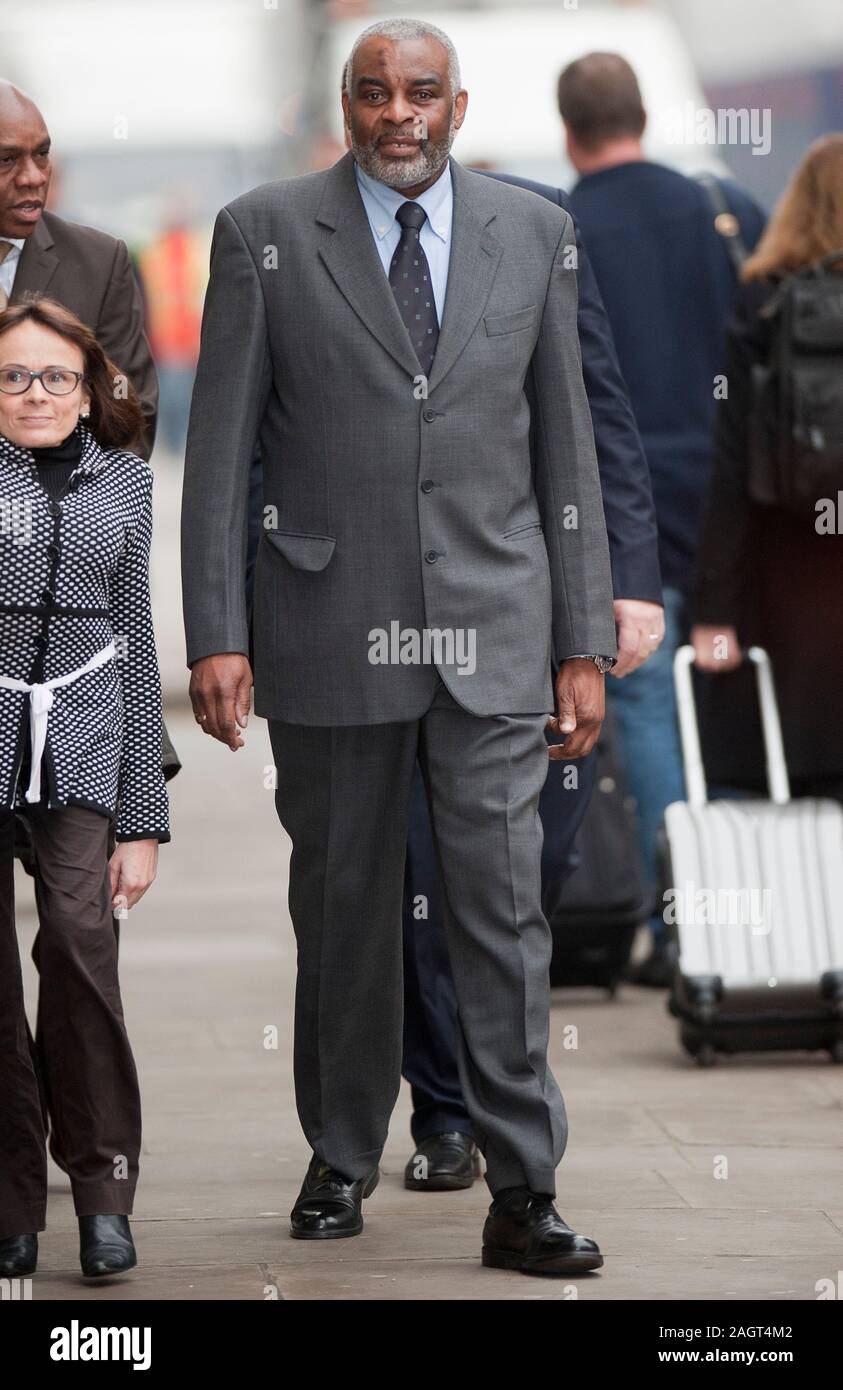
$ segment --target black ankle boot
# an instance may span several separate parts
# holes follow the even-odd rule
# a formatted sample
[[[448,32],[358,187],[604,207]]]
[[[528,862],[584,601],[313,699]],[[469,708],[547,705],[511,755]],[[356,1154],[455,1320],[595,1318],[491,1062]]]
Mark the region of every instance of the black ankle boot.
[[[136,1266],[137,1258],[127,1216],[119,1214],[79,1216],[80,1242],[80,1260],[83,1274],[88,1277],[100,1277],[124,1272]]]
[[[33,1274],[36,1270],[38,1249],[37,1233],[29,1233],[0,1239],[0,1276],[11,1277]]]

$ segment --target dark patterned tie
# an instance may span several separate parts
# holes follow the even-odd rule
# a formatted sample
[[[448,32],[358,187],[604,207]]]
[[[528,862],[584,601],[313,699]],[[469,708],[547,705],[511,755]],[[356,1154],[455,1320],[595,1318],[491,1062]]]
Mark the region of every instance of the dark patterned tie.
[[[424,374],[429,375],[437,346],[439,327],[429,265],[420,240],[420,231],[426,218],[426,212],[418,203],[408,201],[401,205],[395,215],[402,229],[400,239],[390,265],[389,278],[401,316],[407,328]]]

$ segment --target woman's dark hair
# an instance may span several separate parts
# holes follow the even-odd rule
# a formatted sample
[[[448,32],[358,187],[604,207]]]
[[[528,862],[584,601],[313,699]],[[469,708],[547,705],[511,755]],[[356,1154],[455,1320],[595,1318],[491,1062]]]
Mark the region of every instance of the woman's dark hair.
[[[0,343],[7,332],[23,322],[31,321],[50,329],[78,347],[81,351],[87,380],[83,386],[90,396],[91,412],[87,425],[102,448],[131,448],[141,440],[144,419],[138,395],[128,378],[107,356],[91,329],[66,307],[44,295],[0,311]]]

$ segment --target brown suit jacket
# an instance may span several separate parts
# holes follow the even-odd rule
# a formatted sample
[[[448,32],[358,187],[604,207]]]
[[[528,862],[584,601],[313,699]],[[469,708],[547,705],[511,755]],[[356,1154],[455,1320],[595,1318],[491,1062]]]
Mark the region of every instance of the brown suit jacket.
[[[73,312],[93,330],[109,358],[128,377],[139,394],[145,418],[144,438],[135,451],[148,461],[154,444],[158,395],[157,375],[145,331],[143,301],[125,243],[97,229],[66,221],[51,212],[45,212],[22,247],[9,304],[15,304],[43,295],[53,298]]]

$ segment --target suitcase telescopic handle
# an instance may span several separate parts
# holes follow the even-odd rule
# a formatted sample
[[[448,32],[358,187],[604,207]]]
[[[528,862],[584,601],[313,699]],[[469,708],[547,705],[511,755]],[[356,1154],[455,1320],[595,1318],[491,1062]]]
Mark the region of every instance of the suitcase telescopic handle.
[[[688,801],[692,805],[704,805],[707,800],[707,787],[702,756],[691,672],[694,661],[694,649],[690,644],[678,648],[674,661],[674,676],[682,751]],[[790,789],[777,704],[769,656],[762,647],[752,646],[743,655],[752,662],[755,670],[765,752],[767,780],[770,798],[776,804],[786,804],[790,799]]]

